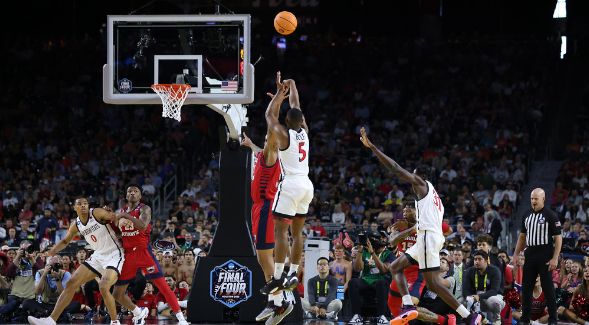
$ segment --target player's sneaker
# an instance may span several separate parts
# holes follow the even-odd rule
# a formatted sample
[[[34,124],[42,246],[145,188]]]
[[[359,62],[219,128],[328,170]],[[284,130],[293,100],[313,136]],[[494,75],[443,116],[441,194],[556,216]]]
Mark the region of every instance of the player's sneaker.
[[[355,314],[349,322],[348,320],[348,324],[363,324],[363,322],[364,322],[362,318],[359,314]]]
[[[181,320],[183,321],[179,321],[178,324],[179,325],[188,325],[192,324],[188,322],[185,320]]]
[[[284,317],[285,317],[292,312],[293,308],[292,304],[286,301],[282,301],[282,306],[274,306],[274,310],[270,318],[269,317],[265,323],[265,325],[276,325],[280,323]]]
[[[483,317],[482,316],[481,314],[477,313],[471,313],[466,319],[465,321],[465,325],[480,325]]]
[[[385,325],[389,324],[389,320],[383,315],[381,315],[377,320],[377,324],[380,324]]]
[[[403,325],[407,324],[410,320],[417,318],[418,314],[418,312],[415,306],[405,305],[403,305],[402,309],[401,314],[394,319],[390,321],[390,325]]]
[[[273,300],[270,299],[267,304],[263,311],[257,316],[256,317],[256,321],[259,322],[267,320],[272,314],[273,312],[274,304]]]
[[[136,316],[135,316],[132,318],[133,322],[133,324],[138,325],[144,325],[145,323],[145,318],[149,316],[149,309],[146,307],[140,307],[140,315]]]
[[[28,316],[28,320],[31,325],[56,325],[56,323],[51,317],[41,318],[36,318],[32,316]]]
[[[272,294],[278,290],[284,290],[287,284],[287,277],[283,276],[279,279],[275,279],[273,275],[270,281],[267,282],[265,286],[260,289],[260,293],[264,295]]]
[[[297,287],[299,283],[298,280],[297,275],[298,274],[294,273],[291,275],[286,276],[286,280],[284,290],[287,291],[292,291]]]
[[[456,316],[452,314],[448,314],[447,316],[446,314],[446,320],[447,318],[446,325],[454,325],[458,324],[456,322]]]

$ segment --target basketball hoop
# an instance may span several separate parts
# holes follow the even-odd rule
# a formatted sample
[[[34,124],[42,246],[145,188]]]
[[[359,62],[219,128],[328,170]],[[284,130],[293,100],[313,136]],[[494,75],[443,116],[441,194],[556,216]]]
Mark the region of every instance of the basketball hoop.
[[[190,85],[182,84],[154,84],[151,88],[158,94],[162,101],[163,105],[162,117],[173,118],[180,122],[181,118],[181,108],[184,102],[191,87]]]

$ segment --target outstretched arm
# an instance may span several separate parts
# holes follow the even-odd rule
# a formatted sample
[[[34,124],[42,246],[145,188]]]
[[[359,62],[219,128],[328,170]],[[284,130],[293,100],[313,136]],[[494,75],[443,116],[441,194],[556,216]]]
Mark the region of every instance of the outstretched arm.
[[[289,79],[284,81],[285,84],[286,82],[289,86],[290,90],[289,104],[291,108],[297,109],[301,110],[300,105],[298,90],[297,90],[295,81],[293,79]],[[309,130],[304,117],[303,116],[303,121],[301,125],[302,128],[305,129],[306,133],[309,134]]]
[[[396,162],[392,159],[383,153],[371,143],[367,137],[364,127],[361,130],[361,140],[364,145],[372,150],[384,165],[388,169],[392,172],[397,176],[417,187],[427,186],[425,182],[421,177],[409,172],[403,168]],[[418,194],[424,194],[423,192]],[[423,197],[423,195],[420,196]]]
[[[268,132],[272,132],[277,138],[280,147],[286,147],[288,144],[288,136],[286,128],[280,124],[277,117],[279,112],[280,106],[285,97],[288,90],[288,85],[280,82],[280,71],[277,74],[277,91],[275,95],[270,102],[266,111],[265,116],[268,126]]]
[[[260,148],[253,143],[249,137],[248,138],[245,132],[243,134],[243,139],[241,143],[242,146],[248,146],[254,153],[254,155],[258,155],[263,149]]]
[[[401,232],[393,233],[391,235],[389,238],[389,244],[392,245],[397,245],[407,238],[408,237],[414,232],[417,230],[415,225],[412,227],[407,229]]]

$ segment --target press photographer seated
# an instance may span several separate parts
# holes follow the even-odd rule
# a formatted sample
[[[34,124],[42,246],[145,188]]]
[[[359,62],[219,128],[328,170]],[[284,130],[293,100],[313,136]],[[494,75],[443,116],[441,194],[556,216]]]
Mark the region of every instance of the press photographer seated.
[[[379,316],[378,324],[388,324],[389,322],[386,317],[388,313],[387,303],[390,280],[384,279],[387,273],[390,265],[394,260],[394,254],[386,248],[388,238],[385,233],[374,231],[366,231],[358,236],[358,249],[362,253],[356,255],[353,264],[355,272],[362,272],[360,278],[351,279],[348,284],[348,289],[353,317],[354,323],[361,319],[361,295],[365,296],[368,291],[376,291],[377,308],[377,312]]]
[[[49,259],[44,269],[40,269],[35,275],[35,292],[38,296],[38,299],[25,299],[22,304],[23,308],[27,310],[32,311],[41,317],[48,317],[53,310],[60,295],[63,291],[67,281],[72,277],[68,271],[64,271],[58,256],[55,256]],[[72,314],[78,312],[82,304],[78,301],[71,301],[64,311]]]

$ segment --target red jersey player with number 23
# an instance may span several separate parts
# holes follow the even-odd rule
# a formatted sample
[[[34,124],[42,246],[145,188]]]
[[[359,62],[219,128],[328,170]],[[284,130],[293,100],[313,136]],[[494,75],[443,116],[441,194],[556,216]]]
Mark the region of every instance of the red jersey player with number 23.
[[[188,325],[182,313],[176,296],[171,290],[165,280],[160,266],[152,252],[149,242],[151,225],[151,210],[149,206],[140,202],[141,198],[141,189],[139,185],[133,184],[127,186],[126,196],[128,203],[127,207],[116,213],[119,227],[121,229],[123,246],[126,260],[118,280],[115,284],[115,288],[113,294],[118,302],[129,310],[131,310],[135,316],[133,320],[135,324],[144,325],[144,319],[149,311],[146,307],[138,308],[125,293],[128,286],[135,278],[138,269],[142,270],[147,280],[153,280],[153,282],[164,296],[178,319],[180,325]]]

